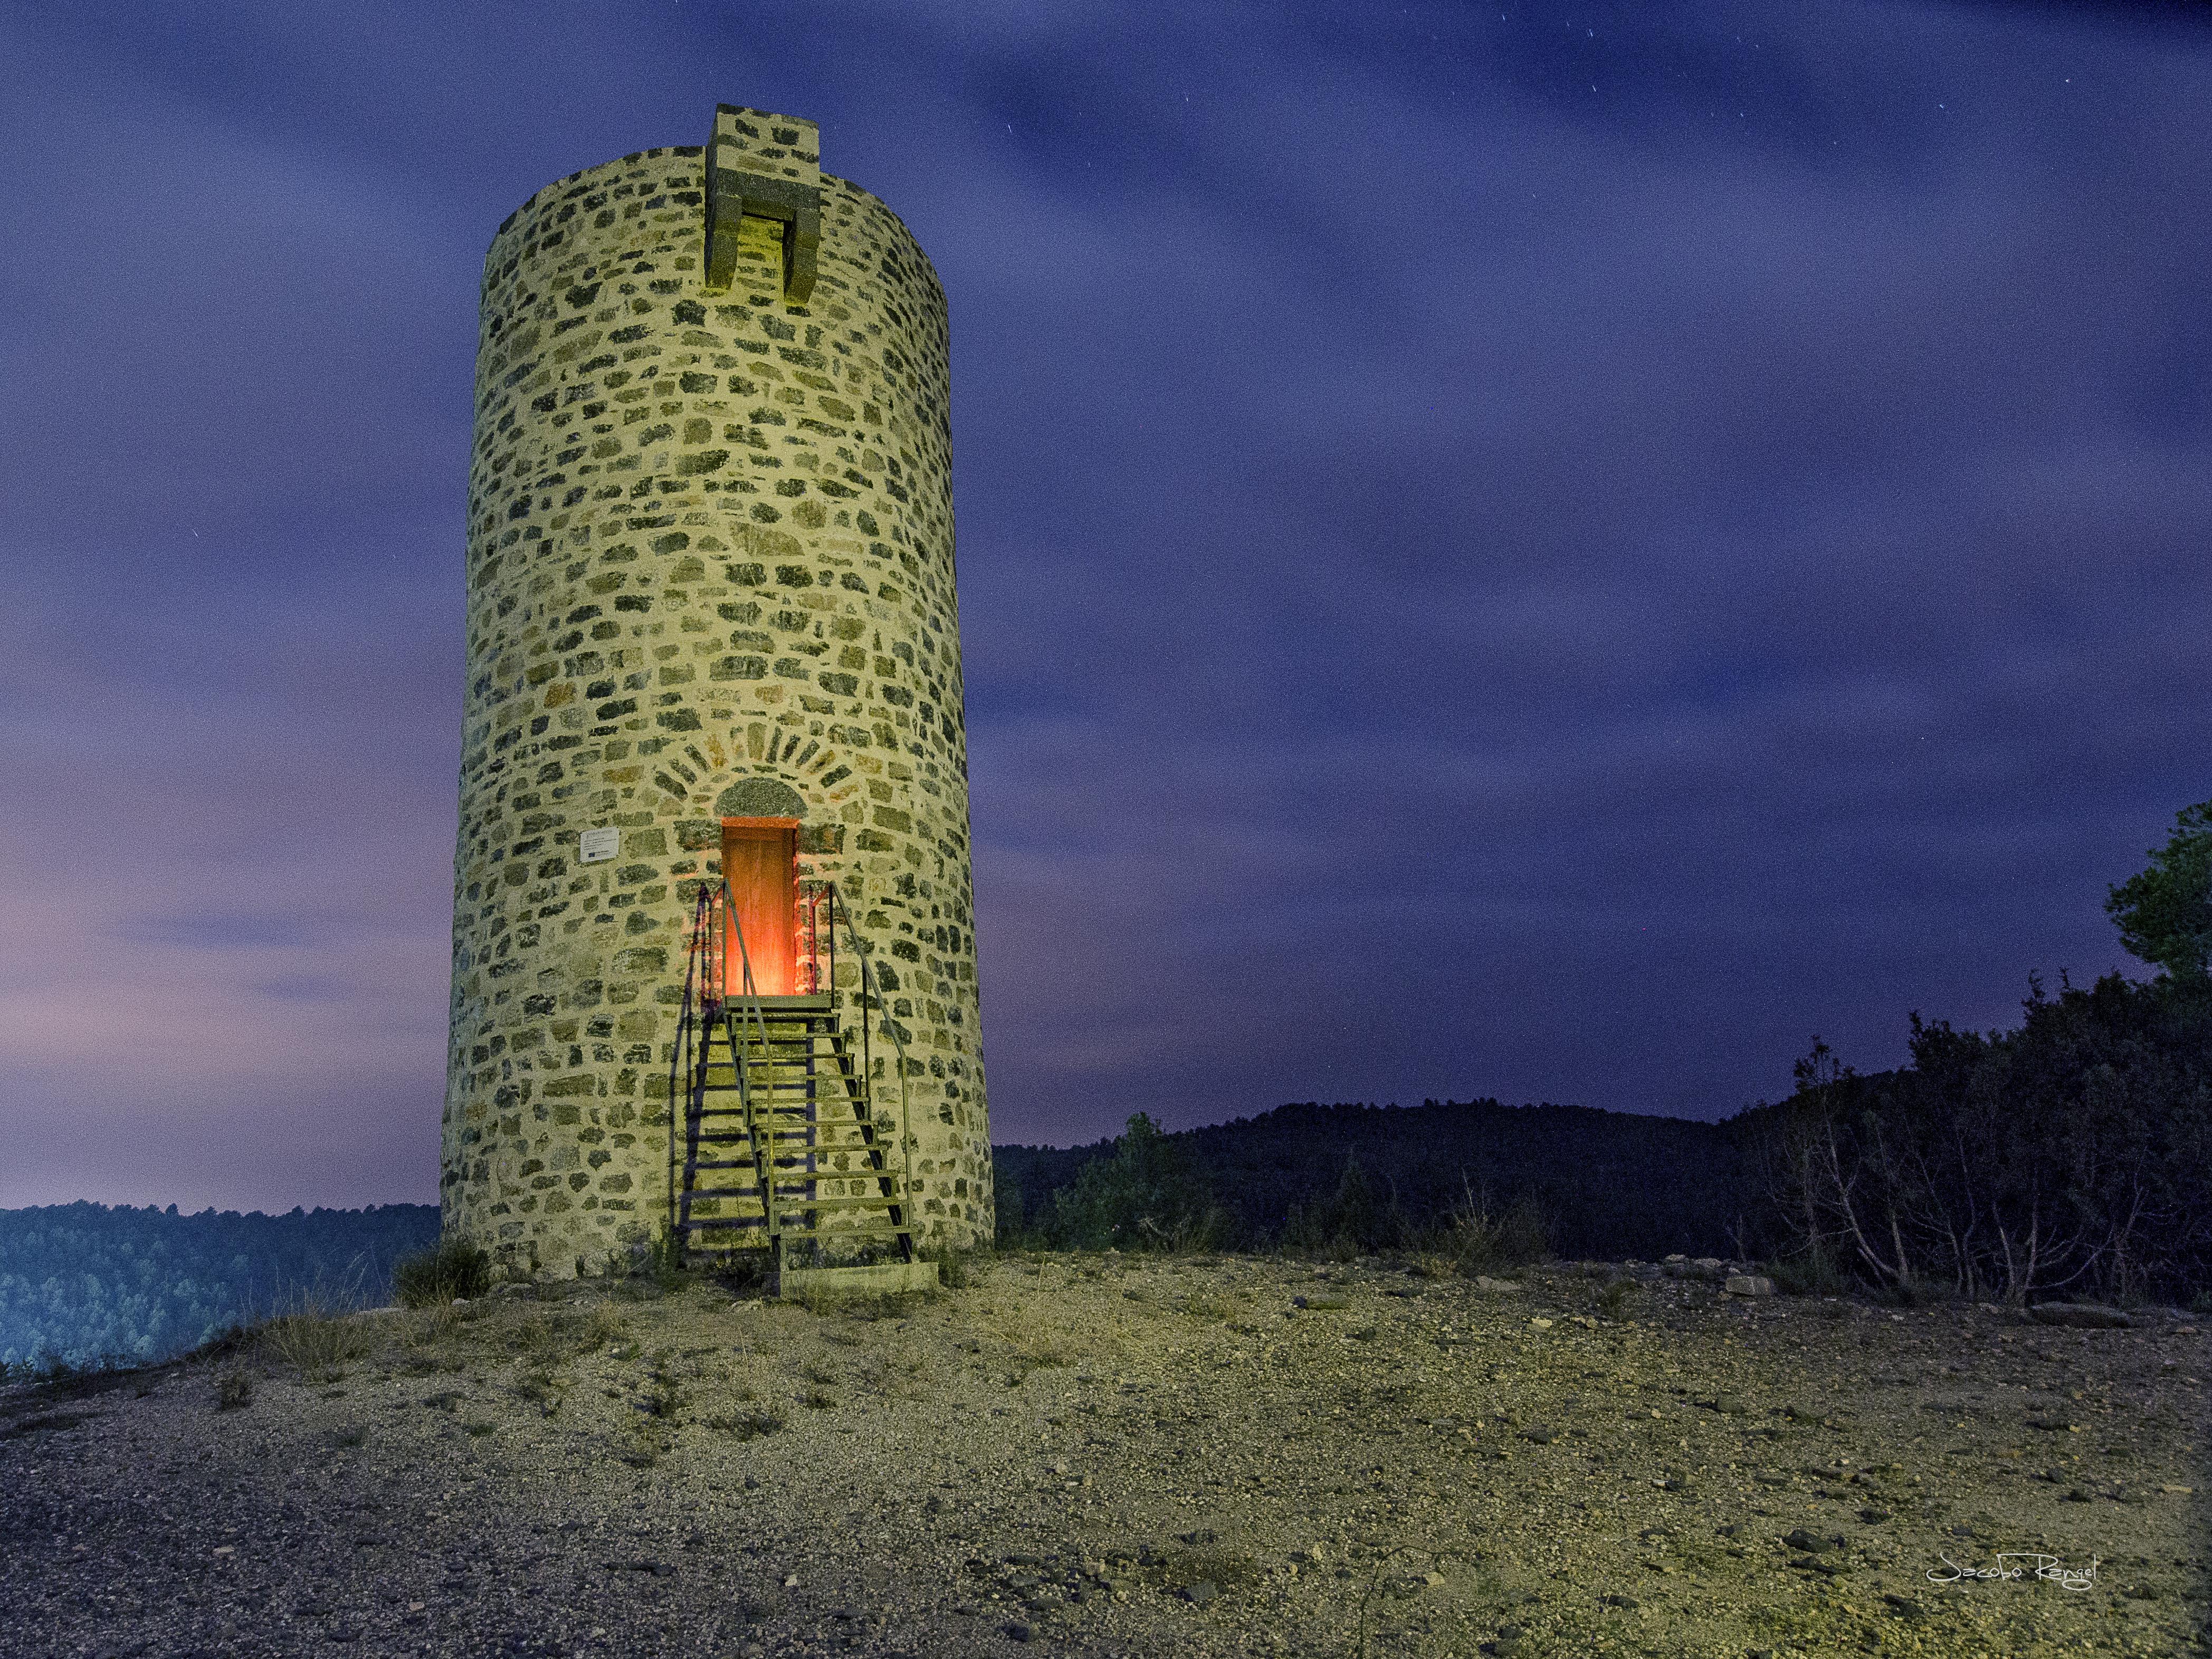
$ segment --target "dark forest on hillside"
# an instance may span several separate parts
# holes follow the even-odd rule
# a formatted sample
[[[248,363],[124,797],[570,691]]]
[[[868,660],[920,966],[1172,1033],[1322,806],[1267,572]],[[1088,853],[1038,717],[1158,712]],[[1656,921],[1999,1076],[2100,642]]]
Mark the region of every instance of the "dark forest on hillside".
[[[1003,1146],[994,1152],[1000,1243],[1080,1248],[1451,1251],[1470,1226],[1512,1234],[1513,1249],[1486,1245],[1486,1261],[1540,1251],[1579,1259],[1657,1259],[1673,1252],[1773,1261],[1792,1282],[1832,1290],[1855,1286],[1897,1297],[2162,1298],[2185,1304],[2212,1289],[2212,985],[2183,976],[2136,985],[2117,975],[2051,997],[2033,982],[2019,1029],[1977,1036],[1912,1018],[1911,1066],[1857,1076],[1815,1039],[1790,1097],[1715,1124],[1564,1107],[1428,1102],[1414,1109],[1297,1104],[1224,1125],[1165,1135],[1140,1115],[1122,1137],[1072,1150]]]
[[[1737,1146],[1724,1126],[1552,1104],[1513,1109],[1486,1100],[1402,1108],[1307,1103],[1163,1138],[1182,1185],[1161,1191],[1156,1224],[1165,1228],[1193,1209],[1219,1212],[1207,1241],[1217,1247],[1262,1249],[1337,1241],[1366,1251],[1404,1246],[1471,1207],[1497,1218],[1522,1208],[1539,1218],[1552,1251],[1589,1259],[1733,1254],[1730,1230],[1749,1223]],[[1118,1140],[1068,1150],[1008,1146],[994,1149],[1001,1238],[1107,1243],[1071,1236],[1068,1208],[1085,1168],[1123,1145]],[[1122,1248],[1145,1248],[1142,1205],[1115,1241]]]
[[[2110,974],[2086,990],[2064,982],[2054,999],[2033,974],[2018,1029],[1976,1035],[1910,1013],[1911,1064],[1860,1077],[1815,1036],[1789,1098],[1714,1124],[1564,1107],[1426,1102],[1418,1109],[1293,1105],[1229,1124],[1166,1135],[1140,1114],[1121,1138],[1073,1150],[1004,1146],[994,1155],[1001,1242],[1134,1249],[1182,1247],[1443,1252],[1468,1267],[1546,1252],[1583,1259],[1655,1258],[1675,1252],[1769,1261],[1788,1283],[1825,1289],[1858,1287],[1896,1297],[2163,1298],[2184,1303],[2212,1298],[2212,801],[2185,808],[2144,870],[2109,889],[2106,906],[2127,951],[2161,971],[2147,983]]]

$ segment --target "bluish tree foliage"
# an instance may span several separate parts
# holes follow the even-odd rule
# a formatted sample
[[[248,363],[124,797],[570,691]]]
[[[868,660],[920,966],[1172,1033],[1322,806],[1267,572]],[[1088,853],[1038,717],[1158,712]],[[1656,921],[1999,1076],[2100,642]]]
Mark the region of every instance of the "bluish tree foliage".
[[[436,1243],[440,1216],[435,1206],[390,1205],[360,1210],[295,1210],[282,1215],[207,1211],[197,1213],[82,1203],[0,1212],[0,1364],[17,1369],[54,1359],[80,1366],[107,1360],[153,1360],[190,1349],[234,1323],[257,1317],[304,1296],[335,1304],[371,1306],[388,1300],[394,1261]]]

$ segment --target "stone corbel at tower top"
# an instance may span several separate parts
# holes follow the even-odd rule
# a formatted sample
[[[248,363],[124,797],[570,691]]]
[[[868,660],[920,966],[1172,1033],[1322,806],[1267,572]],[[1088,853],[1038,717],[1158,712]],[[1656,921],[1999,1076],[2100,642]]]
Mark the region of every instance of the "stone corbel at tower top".
[[[814,286],[820,228],[818,130],[814,122],[724,104],[717,106],[713,131],[705,152],[706,243],[704,287],[710,291],[727,290],[735,276],[741,221],[746,216],[779,221],[782,226],[783,298],[787,303],[804,304]]]

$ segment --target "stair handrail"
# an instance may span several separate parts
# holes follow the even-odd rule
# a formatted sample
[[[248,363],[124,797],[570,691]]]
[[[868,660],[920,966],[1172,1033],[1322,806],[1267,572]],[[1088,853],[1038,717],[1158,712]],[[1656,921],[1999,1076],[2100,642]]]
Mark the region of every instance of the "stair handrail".
[[[679,1220],[679,1200],[676,1169],[678,1078],[680,1071],[684,1081],[684,1109],[687,1157],[693,1152],[691,1109],[691,1048],[694,1023],[694,986],[702,952],[702,918],[700,908],[707,897],[702,887],[695,911],[680,1007],[678,1029],[670,1048],[670,1073],[667,1099],[669,1121],[667,1186],[668,1231],[671,1248],[680,1255],[682,1245],[677,1231]]]
[[[768,1141],[763,1145],[761,1127],[756,1123],[742,1055],[736,1042],[731,1042],[732,1066],[739,1088],[739,1102],[755,1149],[757,1174],[761,1184],[764,1230],[781,1255],[781,1235],[775,1200],[775,1164],[778,1127],[771,1110],[766,1127]],[[740,954],[740,996],[758,1034],[758,1052],[765,1060],[770,1048],[768,1030],[732,891],[726,873],[718,883],[726,938],[735,936]]]
[[[863,1074],[872,1073],[872,1058],[869,1048],[870,1010],[881,1009],[884,1025],[896,1053],[900,1087],[899,1143],[902,1157],[902,1209],[908,1212],[906,1231],[910,1238],[914,1231],[914,1191],[911,1174],[910,1118],[906,1048],[896,1022],[877,987],[870,965],[868,946],[854,925],[848,906],[834,880],[818,878],[811,884],[829,895],[831,921],[831,993],[835,994],[834,979],[836,928],[842,917],[853,954],[860,963],[861,985]]]

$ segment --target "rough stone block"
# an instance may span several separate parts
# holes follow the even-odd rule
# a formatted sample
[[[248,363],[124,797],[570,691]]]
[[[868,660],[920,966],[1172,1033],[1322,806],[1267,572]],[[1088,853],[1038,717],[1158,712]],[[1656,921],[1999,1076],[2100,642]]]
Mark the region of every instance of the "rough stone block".
[[[915,1261],[803,1269],[786,1268],[779,1273],[777,1296],[785,1300],[816,1296],[837,1297],[875,1296],[936,1291],[942,1282],[936,1262]]]
[[[2071,1302],[2048,1302],[2033,1305],[2028,1310],[2029,1316],[2039,1323],[2087,1328],[2131,1328],[2135,1322],[2131,1316],[2121,1310],[2108,1305]]]

